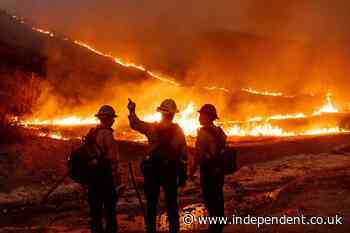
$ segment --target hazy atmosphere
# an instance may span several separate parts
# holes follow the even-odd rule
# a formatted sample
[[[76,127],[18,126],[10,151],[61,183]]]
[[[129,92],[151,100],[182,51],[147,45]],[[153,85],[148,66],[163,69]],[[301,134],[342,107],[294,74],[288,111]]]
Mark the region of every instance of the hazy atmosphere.
[[[183,233],[311,233],[346,233],[350,228],[350,16],[350,0],[89,0],[0,0],[0,233],[153,233],[160,232]]]
[[[297,92],[304,91],[310,92],[340,88],[345,82],[350,50],[347,42],[350,37],[350,28],[346,26],[349,18],[350,3],[345,0],[330,1],[326,0],[310,1],[295,0],[287,1],[272,0],[268,1],[250,0],[212,1],[193,0],[165,1],[160,0],[150,1],[123,0],[117,1],[108,0],[102,1],[85,0],[69,1],[65,0],[57,1],[32,0],[28,1],[18,1],[2,0],[0,7],[24,17],[35,25],[87,42],[100,50],[133,62],[144,65],[188,83],[208,83],[229,88],[252,86],[256,88]]]

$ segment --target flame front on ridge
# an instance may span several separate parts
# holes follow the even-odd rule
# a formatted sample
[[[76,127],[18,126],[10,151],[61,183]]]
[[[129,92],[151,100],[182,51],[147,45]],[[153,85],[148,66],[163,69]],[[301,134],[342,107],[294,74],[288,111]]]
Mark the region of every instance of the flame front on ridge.
[[[314,135],[332,133],[337,133],[348,132],[338,127],[328,128],[313,129],[302,132],[285,132],[282,128],[272,125],[270,121],[272,120],[293,119],[305,118],[310,117],[303,113],[301,113],[284,115],[280,114],[264,118],[259,116],[249,119],[242,123],[248,123],[248,127],[243,127],[239,124],[230,121],[224,122],[220,122],[226,133],[230,136],[284,136],[307,135]],[[91,117],[86,117],[71,116],[63,118],[58,117],[54,119],[42,120],[38,118],[36,119],[20,121],[17,119],[14,121],[18,122],[25,127],[46,125],[57,126],[93,125],[98,124],[98,119]],[[175,120],[182,128],[186,135],[190,135],[195,136],[198,128],[200,127],[198,120],[198,115],[195,104],[190,102],[185,109],[176,116]],[[173,80],[159,75],[154,72],[147,70],[144,66],[125,62],[120,58],[101,52],[88,44],[77,40],[72,40],[72,42],[93,52],[96,54],[109,58],[116,63],[126,67],[131,67],[146,73],[151,77],[176,86],[181,85]],[[331,93],[327,93],[326,103],[312,114],[316,116],[325,113],[336,113],[340,111],[333,105],[331,97],[332,97]],[[280,92],[258,91],[251,88],[246,88],[241,90],[252,94],[268,96],[278,96],[292,98],[293,96],[286,95]],[[143,119],[150,122],[159,121],[161,117],[159,113],[155,113],[155,114],[143,116]],[[53,32],[32,26],[32,30],[50,37],[56,36]],[[55,138],[55,139],[68,140],[57,133],[58,134],[50,133],[40,133],[39,136]],[[218,90],[226,92],[230,92],[228,89],[220,87],[205,87],[206,89],[213,90]],[[11,16],[21,24],[26,24],[23,18],[15,16]],[[255,126],[250,126],[253,122]],[[69,40],[68,38],[64,38],[64,40]]]

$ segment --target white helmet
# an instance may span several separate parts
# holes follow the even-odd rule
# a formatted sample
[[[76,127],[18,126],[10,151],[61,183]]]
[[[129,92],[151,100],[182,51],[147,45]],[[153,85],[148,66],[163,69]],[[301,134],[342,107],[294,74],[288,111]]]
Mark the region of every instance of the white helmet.
[[[106,116],[116,118],[114,117],[118,117],[117,116],[113,107],[108,105],[103,105],[99,110],[97,114],[94,115],[97,117],[101,117]]]
[[[165,99],[157,109],[158,112],[171,113],[175,114],[176,113],[180,111],[177,108],[177,106],[174,100],[172,99],[166,99],[166,101]]]

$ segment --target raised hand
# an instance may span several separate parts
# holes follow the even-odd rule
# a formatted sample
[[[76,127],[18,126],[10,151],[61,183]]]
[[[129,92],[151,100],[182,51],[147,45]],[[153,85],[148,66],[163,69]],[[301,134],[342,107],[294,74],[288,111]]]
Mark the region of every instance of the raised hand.
[[[129,97],[128,100],[129,101],[127,107],[128,108],[130,112],[134,112],[136,108],[136,103],[131,100]]]

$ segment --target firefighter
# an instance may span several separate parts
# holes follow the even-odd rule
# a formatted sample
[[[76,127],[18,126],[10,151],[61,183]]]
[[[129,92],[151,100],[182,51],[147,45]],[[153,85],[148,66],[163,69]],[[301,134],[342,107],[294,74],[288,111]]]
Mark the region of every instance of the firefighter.
[[[117,145],[113,137],[113,131],[112,126],[114,123],[117,116],[113,107],[107,105],[103,105],[95,116],[99,119],[100,123],[96,128],[90,130],[89,134],[95,135],[95,142],[101,153],[98,159],[94,159],[91,164],[96,167],[95,178],[87,187],[88,200],[90,212],[90,217],[91,233],[117,233],[116,206],[117,199],[116,186],[121,184],[121,178],[118,172],[118,154]],[[106,227],[103,230],[103,216],[104,218]]]
[[[178,111],[175,101],[171,99],[164,100],[156,110],[161,113],[162,117],[161,122],[149,123],[140,120],[135,112],[136,104],[129,99],[128,110],[129,108],[129,122],[131,128],[145,135],[148,139],[151,148],[148,156],[142,161],[141,168],[144,178],[144,190],[147,202],[146,207],[146,216],[145,221],[147,233],[156,233],[156,227],[157,206],[160,193],[160,187],[162,187],[165,194],[166,207],[169,221],[169,229],[170,233],[178,233],[180,228],[179,221],[178,204],[177,200],[178,186],[183,187],[185,184],[187,176],[187,158],[185,137],[182,129],[177,124],[173,123],[174,116]]]
[[[224,217],[224,198],[223,194],[224,176],[222,170],[215,157],[219,154],[221,149],[225,147],[226,139],[226,135],[220,127],[215,126],[214,122],[218,117],[216,109],[212,104],[204,104],[199,111],[200,115],[199,120],[201,127],[198,131],[198,134],[195,146],[195,153],[193,161],[189,170],[189,178],[193,180],[198,165],[200,165],[200,179],[202,194],[206,208],[210,216],[215,217]],[[214,224],[209,226],[209,232],[214,233],[221,233],[223,229],[223,225],[219,224]]]

